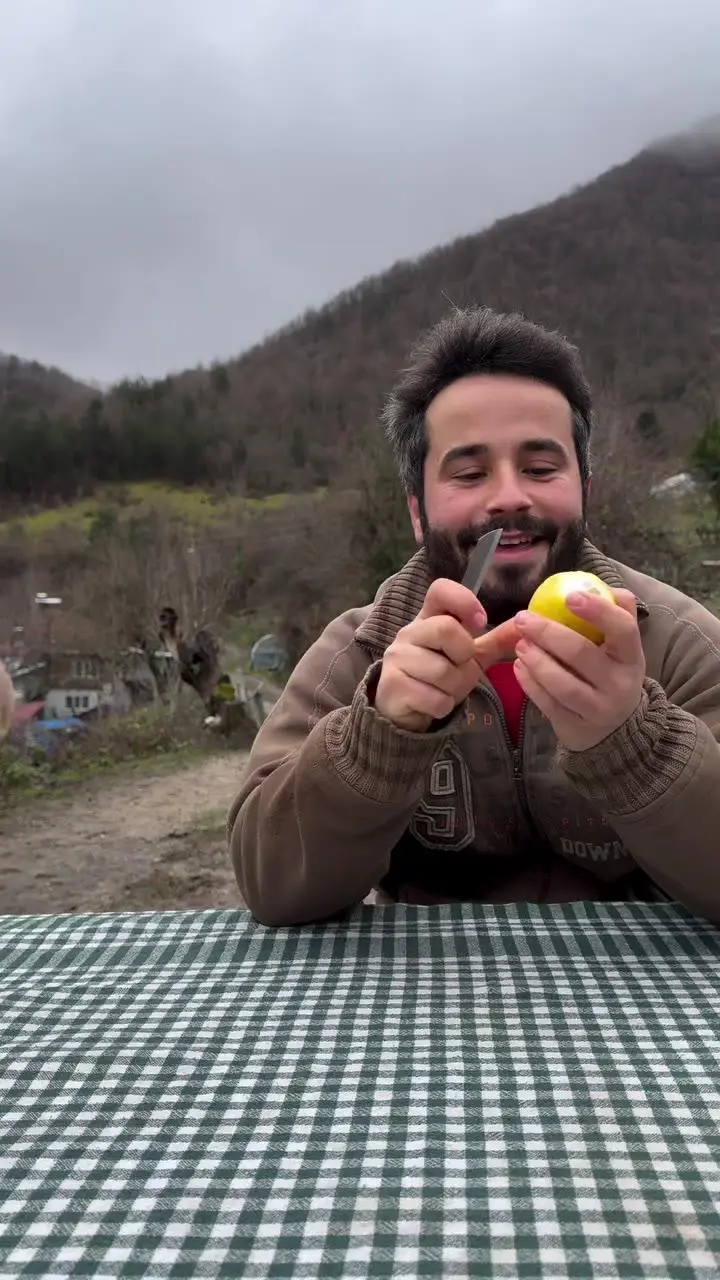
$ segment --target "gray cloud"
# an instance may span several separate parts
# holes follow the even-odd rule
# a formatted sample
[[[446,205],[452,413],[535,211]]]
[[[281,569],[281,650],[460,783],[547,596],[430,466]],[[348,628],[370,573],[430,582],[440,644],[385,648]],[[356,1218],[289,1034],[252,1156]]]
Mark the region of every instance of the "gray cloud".
[[[719,110],[720,8],[716,0],[690,0],[661,14],[652,0],[387,0],[357,0],[353,7],[317,0],[123,0],[49,0],[26,6],[0,1],[0,349],[58,364],[83,377],[153,375],[236,353],[300,311],[392,263],[545,200],[627,158],[647,142]]]

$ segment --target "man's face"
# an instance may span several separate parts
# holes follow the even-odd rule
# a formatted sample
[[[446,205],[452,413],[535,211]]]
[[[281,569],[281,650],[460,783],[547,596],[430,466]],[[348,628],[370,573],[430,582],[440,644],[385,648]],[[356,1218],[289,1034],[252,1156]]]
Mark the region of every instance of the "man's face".
[[[409,504],[415,537],[425,546],[432,576],[460,579],[478,536],[499,527],[505,531],[479,595],[493,626],[526,606],[537,585],[551,573],[576,567],[585,531],[584,494],[573,441],[571,407],[559,391],[529,379],[496,374],[467,376],[446,388],[431,402],[426,415],[428,450],[425,465],[423,502],[411,497]]]

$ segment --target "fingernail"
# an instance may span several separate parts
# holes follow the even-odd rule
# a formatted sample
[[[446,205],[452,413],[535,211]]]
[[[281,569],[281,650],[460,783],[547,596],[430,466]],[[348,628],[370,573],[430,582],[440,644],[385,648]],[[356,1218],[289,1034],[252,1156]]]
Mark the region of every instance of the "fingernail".
[[[571,609],[579,608],[581,609],[585,607],[589,604],[589,599],[588,595],[582,592],[573,592],[566,597],[566,604]]]
[[[521,611],[516,615],[515,620],[516,625],[521,628],[527,624],[530,617],[529,612],[525,611]]]

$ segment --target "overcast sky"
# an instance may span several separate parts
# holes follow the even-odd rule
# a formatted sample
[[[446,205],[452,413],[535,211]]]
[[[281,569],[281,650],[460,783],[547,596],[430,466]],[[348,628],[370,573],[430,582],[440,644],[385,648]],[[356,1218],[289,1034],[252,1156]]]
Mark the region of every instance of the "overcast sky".
[[[685,0],[662,13],[655,0],[225,0],[0,0],[0,350],[62,366],[80,377],[153,376],[237,353],[307,307],[321,303],[363,276],[551,197],[626,159],[651,140],[720,110],[720,0]]]

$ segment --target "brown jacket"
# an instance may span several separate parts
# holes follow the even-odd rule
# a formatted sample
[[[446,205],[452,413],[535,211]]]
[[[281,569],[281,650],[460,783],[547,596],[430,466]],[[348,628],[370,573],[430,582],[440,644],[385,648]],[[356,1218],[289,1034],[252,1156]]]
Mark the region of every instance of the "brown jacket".
[[[636,595],[647,670],[642,704],[628,722],[594,749],[576,754],[559,748],[549,723],[527,702],[519,747],[513,750],[496,692],[485,681],[438,731],[420,735],[395,728],[368,704],[367,688],[391,639],[418,613],[430,580],[422,550],[381,589],[373,605],[347,612],[332,622],[302,658],[284,692],[256,738],[229,821],[231,855],[240,891],[252,913],[267,925],[299,924],[334,915],[380,890],[379,898],[421,902],[449,900],[529,901],[670,896],[700,915],[720,923],[720,621],[678,590],[608,559],[586,542],[581,563],[614,587],[628,587]]]

